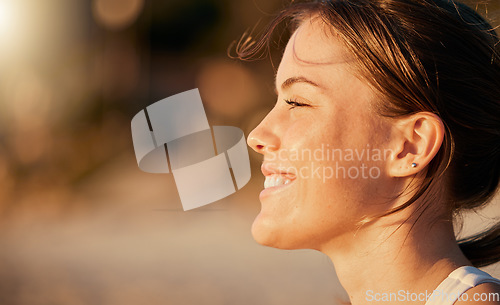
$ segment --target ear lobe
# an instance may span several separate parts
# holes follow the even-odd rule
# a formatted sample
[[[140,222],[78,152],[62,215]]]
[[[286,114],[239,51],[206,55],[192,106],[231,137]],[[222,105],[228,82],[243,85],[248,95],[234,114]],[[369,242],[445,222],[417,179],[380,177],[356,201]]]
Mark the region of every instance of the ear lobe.
[[[444,126],[440,118],[435,114],[428,112],[421,112],[402,118],[396,118],[397,122],[393,125],[397,132],[393,132],[391,141],[392,145],[392,155],[388,165],[389,174],[393,177],[405,177],[413,175],[419,172],[426,167],[439,151],[444,137]]]

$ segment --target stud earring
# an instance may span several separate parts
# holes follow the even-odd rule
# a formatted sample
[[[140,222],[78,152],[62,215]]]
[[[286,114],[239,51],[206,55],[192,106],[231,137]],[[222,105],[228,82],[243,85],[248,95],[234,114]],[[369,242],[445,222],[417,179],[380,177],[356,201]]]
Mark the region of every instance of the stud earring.
[[[417,167],[417,164],[416,163],[412,163],[411,166],[413,168]]]

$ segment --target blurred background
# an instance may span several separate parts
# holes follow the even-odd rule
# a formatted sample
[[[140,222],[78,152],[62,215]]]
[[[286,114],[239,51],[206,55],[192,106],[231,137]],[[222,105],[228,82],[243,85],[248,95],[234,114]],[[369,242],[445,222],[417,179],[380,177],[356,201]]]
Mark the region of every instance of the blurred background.
[[[252,181],[240,191],[220,201],[189,212],[183,212],[172,175],[145,174],[138,169],[131,140],[130,121],[137,112],[162,98],[198,87],[211,125],[230,125],[240,127],[247,135],[274,105],[273,86],[273,66],[269,59],[248,63],[231,60],[227,55],[228,46],[260,21],[264,22],[286,2],[282,0],[99,0],[77,1],[55,0],[36,1],[22,0],[0,0],[0,304],[128,305],[143,304],[334,304],[347,299],[335,276],[332,264],[326,256],[312,251],[281,251],[260,246],[251,238],[250,225],[261,207],[257,197],[264,183],[259,170],[260,157],[250,151],[253,173]],[[488,209],[465,217],[464,234],[477,231],[491,223],[491,219],[500,216],[500,203],[497,199]],[[465,1],[498,26],[500,3],[496,0],[489,2]],[[486,269],[500,277],[499,264]]]

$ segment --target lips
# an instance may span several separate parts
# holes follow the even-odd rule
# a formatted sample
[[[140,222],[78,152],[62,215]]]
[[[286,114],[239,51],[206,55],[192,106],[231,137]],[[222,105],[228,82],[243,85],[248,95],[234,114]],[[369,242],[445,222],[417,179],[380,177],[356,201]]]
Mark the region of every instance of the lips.
[[[264,184],[264,188],[267,189],[267,188],[279,186],[289,184],[291,181],[291,179],[289,179],[285,176],[278,174],[274,174],[272,175],[266,176]]]
[[[283,170],[277,167],[270,163],[262,163],[261,170],[265,177],[264,187],[265,189],[281,187],[290,184],[295,178],[295,174]]]

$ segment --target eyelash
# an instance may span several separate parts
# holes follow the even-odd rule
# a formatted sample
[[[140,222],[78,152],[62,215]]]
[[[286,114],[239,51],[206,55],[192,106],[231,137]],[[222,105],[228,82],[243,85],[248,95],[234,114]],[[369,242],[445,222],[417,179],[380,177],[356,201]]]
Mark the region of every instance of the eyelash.
[[[310,105],[302,103],[300,103],[294,100],[290,99],[284,99],[285,103],[291,106],[289,109],[290,110],[297,107],[302,107],[306,106],[304,107],[310,106]]]

